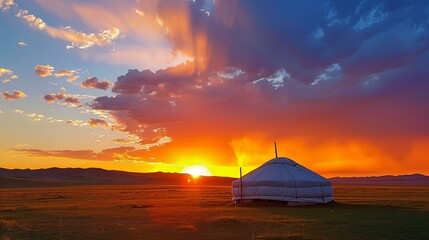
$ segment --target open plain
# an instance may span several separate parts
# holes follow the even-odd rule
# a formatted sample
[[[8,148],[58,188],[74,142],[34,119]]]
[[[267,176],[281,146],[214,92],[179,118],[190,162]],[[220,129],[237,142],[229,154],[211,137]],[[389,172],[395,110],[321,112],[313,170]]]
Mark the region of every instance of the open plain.
[[[280,203],[274,204],[259,203],[240,205],[232,204],[230,186],[166,185],[125,185],[121,186],[76,186],[56,188],[12,188],[0,190],[0,239],[429,239],[429,187],[411,187],[334,185],[336,202],[328,205],[292,207]]]

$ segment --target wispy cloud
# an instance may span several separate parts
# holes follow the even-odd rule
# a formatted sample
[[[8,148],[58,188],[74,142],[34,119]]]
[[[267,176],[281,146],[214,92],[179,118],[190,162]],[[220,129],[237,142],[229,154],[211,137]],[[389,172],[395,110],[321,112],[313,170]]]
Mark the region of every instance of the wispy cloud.
[[[98,52],[94,54],[85,54],[85,57],[98,62],[105,62],[110,64],[126,66],[132,68],[140,68],[144,66],[154,71],[179,64],[194,58],[177,49],[173,49],[164,29],[160,27],[156,19],[157,5],[157,1],[145,1],[140,3],[122,2],[121,3],[112,1],[108,4],[96,4],[95,2],[81,1],[75,1],[57,0],[54,5],[50,0],[37,0],[37,2],[43,9],[64,19],[76,19],[83,22],[89,27],[96,29],[111,29],[112,25],[120,30],[120,35],[114,41],[114,50]],[[144,17],[135,10],[143,11]],[[181,18],[176,22],[183,22]],[[71,44],[68,48],[74,48]]]
[[[46,32],[49,36],[71,42],[67,45],[67,49],[76,47],[80,49],[86,49],[95,46],[105,46],[113,44],[113,42],[119,35],[121,31],[117,28],[113,27],[106,30],[101,30],[97,33],[86,33],[76,30],[69,26],[58,28],[50,26],[40,18],[37,17],[31,14],[26,10],[20,9],[16,16],[24,20],[31,26],[39,30]]]
[[[88,126],[88,123],[85,122],[81,120],[71,120],[71,119],[64,122],[67,124],[71,124],[71,125],[79,127]]]
[[[82,159],[91,160],[106,161],[129,160],[137,160],[142,161],[143,159],[133,156],[132,155],[136,148],[130,147],[119,147],[117,148],[113,148],[105,149],[99,152],[92,150],[59,150],[51,151],[39,149],[20,148],[12,149],[15,151],[24,153],[32,156],[41,157],[56,157],[61,158]]]
[[[12,81],[18,79],[18,76],[14,74],[14,72],[12,70],[4,68],[0,68],[0,79],[2,79],[2,83],[7,83]]]
[[[54,74],[55,77],[67,77],[67,81],[69,82],[73,82],[77,80],[79,77],[78,72],[75,70],[70,70],[64,69],[66,70],[62,70]]]
[[[42,118],[43,120],[45,116],[43,114],[29,113],[31,114],[26,114],[26,116],[32,118],[33,120],[33,121],[37,122],[42,120]]]

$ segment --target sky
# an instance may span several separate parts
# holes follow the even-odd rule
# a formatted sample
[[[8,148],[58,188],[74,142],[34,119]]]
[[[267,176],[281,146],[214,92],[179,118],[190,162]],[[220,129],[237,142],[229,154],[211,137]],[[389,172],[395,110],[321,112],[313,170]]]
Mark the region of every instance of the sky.
[[[275,157],[273,143],[277,141],[278,155],[288,157],[326,177],[421,173],[429,174],[428,154],[429,144],[429,2],[390,0],[373,1],[311,0],[298,1],[218,0],[209,1],[165,0],[96,0],[92,1],[74,0],[0,0],[0,167],[8,168],[91,167],[139,172],[186,172],[190,169],[200,169],[203,174],[237,177],[241,166],[245,173]]]

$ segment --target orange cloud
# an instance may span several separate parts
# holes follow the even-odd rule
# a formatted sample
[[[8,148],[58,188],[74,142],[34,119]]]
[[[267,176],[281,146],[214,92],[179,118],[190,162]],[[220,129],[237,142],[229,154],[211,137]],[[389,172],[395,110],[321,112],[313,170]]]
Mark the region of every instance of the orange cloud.
[[[65,98],[65,94],[61,93],[57,94],[49,94],[44,96],[44,99],[48,102],[50,103],[56,100],[61,100]]]
[[[99,80],[95,77],[88,77],[85,81],[81,83],[82,86],[88,88],[95,88],[103,90],[107,90],[111,85],[109,81],[103,81]]]
[[[27,95],[25,93],[18,90],[16,90],[12,93],[8,92],[7,91],[3,93],[3,99],[6,100],[15,100],[25,98]]]
[[[76,96],[68,96],[70,97],[66,97],[64,100],[65,103],[67,103],[71,104],[76,105],[80,104],[80,102]]]
[[[14,74],[14,72],[12,70],[4,68],[0,68],[0,77],[4,77],[6,76],[7,78],[2,80],[3,83],[6,83],[11,81],[14,80],[18,79],[18,76]]]
[[[44,96],[44,99],[49,103],[51,103],[57,100],[62,100],[66,103],[74,105],[76,105],[80,104],[80,102],[77,96],[64,94],[65,93],[60,93],[56,94],[49,94]]]
[[[34,71],[35,69],[36,74],[41,77],[44,78],[48,76],[51,76],[55,68],[49,65],[36,65]]]
[[[77,74],[78,72],[74,70],[70,70],[64,69],[54,74],[55,77],[67,77],[67,81],[70,82],[76,81],[79,77]]]
[[[90,118],[91,119],[86,122],[88,123],[90,127],[95,127],[100,126],[108,128],[109,126],[109,125],[106,121],[102,119]]]
[[[128,160],[137,160],[127,155],[128,152],[131,152],[135,149],[132,147],[120,147],[118,148],[105,149],[100,152],[96,152],[93,150],[65,150],[49,151],[38,149],[26,149],[24,148],[14,149],[14,151],[25,153],[31,156],[40,157],[51,157],[66,158],[77,159],[92,160],[105,161]]]

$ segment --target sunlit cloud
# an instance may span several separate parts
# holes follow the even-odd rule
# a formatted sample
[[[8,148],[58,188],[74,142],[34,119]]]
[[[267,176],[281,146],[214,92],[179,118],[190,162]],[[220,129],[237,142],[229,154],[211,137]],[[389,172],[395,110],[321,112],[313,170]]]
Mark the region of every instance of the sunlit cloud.
[[[107,90],[111,85],[109,81],[102,81],[98,79],[95,77],[88,77],[86,80],[81,83],[82,86],[88,88],[95,88],[103,90]]]
[[[10,9],[11,7],[11,6],[15,5],[14,0],[0,0],[0,8],[2,11],[6,11]]]
[[[66,121],[65,122],[65,123],[70,124],[74,126],[80,127],[87,126],[88,126],[88,123],[85,122],[81,120],[68,120]]]
[[[7,91],[3,92],[3,99],[6,100],[15,100],[25,98],[27,96],[24,92],[17,90],[15,90],[15,91],[11,93]]]
[[[55,101],[62,101],[66,104],[70,104],[75,106],[80,104],[80,102],[77,96],[63,93],[59,93],[57,94],[49,94],[44,96],[44,100],[49,103],[53,103]]]
[[[131,160],[144,161],[139,157],[130,155],[135,151],[135,147],[119,147],[117,148],[113,148],[105,149],[99,152],[92,150],[61,150],[49,151],[40,149],[18,148],[12,150],[23,153],[33,156],[38,157],[55,157],[59,158],[82,159],[88,160],[109,161],[127,160]]]
[[[19,40],[18,45],[23,46],[28,46],[28,44],[24,41],[20,41]]]
[[[101,126],[107,128],[109,128],[109,124],[104,120],[103,119],[89,118],[91,119],[87,121],[87,122],[90,127],[96,127]]]
[[[8,69],[2,68],[0,68],[0,77],[2,77],[4,75],[12,75],[13,73],[13,71]]]
[[[38,17],[9,4],[26,28],[31,27],[54,38],[67,41],[67,49],[79,48],[88,50],[69,52],[60,56],[82,57],[86,71],[66,69],[59,71],[48,65],[42,65],[38,75],[42,77],[63,77],[75,82],[80,74],[82,79],[68,87],[73,96],[65,90],[44,96],[45,101],[70,108],[63,117],[69,120],[63,122],[94,132],[94,140],[101,140],[105,144],[133,146],[137,149],[111,153],[119,161],[150,159],[170,164],[185,163],[190,166],[204,163],[232,168],[237,166],[254,167],[273,157],[272,142],[277,141],[280,155],[290,157],[322,173],[366,174],[372,171],[396,172],[416,171],[425,164],[429,131],[427,106],[428,102],[429,21],[427,15],[427,3],[423,1],[399,1],[392,5],[387,2],[360,1],[343,4],[339,1],[317,1],[309,5],[294,1],[280,1],[267,4],[262,1],[170,1],[110,1],[108,5],[91,1],[37,0]],[[74,158],[96,159],[100,152],[87,150],[73,152],[51,150],[41,152],[39,156],[49,154]],[[65,84],[60,80],[46,85],[51,93]],[[4,83],[13,80],[14,73],[4,67],[3,72]],[[75,27],[61,27],[49,24],[51,18]],[[100,137],[98,131],[111,131],[112,138]],[[56,118],[49,118],[46,112],[40,121],[56,122]],[[87,87],[107,90],[103,95]],[[95,46],[109,46],[108,52]],[[43,106],[57,112],[57,106]],[[95,96],[87,96],[85,92],[96,92]],[[117,65],[111,69],[100,64]],[[31,51],[36,41],[24,39],[32,44]],[[93,76],[104,76],[100,80]]]
[[[80,103],[79,99],[75,96],[68,96],[70,97],[66,97],[64,100],[65,103],[70,103],[68,104],[76,105],[80,104]]]
[[[116,38],[121,40],[116,41],[111,51],[104,51],[91,54],[82,53],[83,57],[99,62],[103,62],[116,65],[126,66],[132,68],[140,68],[143,66],[154,71],[179,64],[194,58],[190,55],[172,48],[164,29],[159,26],[156,19],[157,5],[157,1],[145,1],[141,3],[136,8],[136,4],[113,2],[109,5],[101,5],[90,2],[76,2],[70,3],[69,1],[59,0],[52,4],[52,1],[44,0],[37,0],[37,3],[46,10],[63,18],[71,19],[76,18],[95,29],[109,29],[114,26],[120,29],[120,35]],[[133,9],[144,10],[144,18]],[[67,48],[74,48],[70,44]]]
[[[63,119],[60,119],[52,117],[48,117],[46,120],[51,123],[65,122],[64,121]]]
[[[61,93],[57,94],[49,94],[44,96],[44,99],[48,102],[50,103],[55,101],[56,100],[61,100],[65,98],[65,94]]]
[[[43,78],[50,76],[51,76],[54,71],[54,67],[53,67],[49,65],[36,65],[34,70],[37,75]]]
[[[68,83],[69,82],[73,82],[77,80],[80,76],[78,75],[73,75],[67,78]]]
[[[69,70],[66,69],[59,71],[53,75],[56,77],[67,77],[67,81],[69,82],[73,82],[77,80],[79,78],[78,73],[76,70]]]
[[[78,71],[74,70],[70,70],[66,69],[58,71],[59,72],[54,73],[55,68],[53,66],[47,65],[36,65],[35,67],[35,71],[37,75],[43,78],[50,76],[61,77],[67,77],[67,81],[70,82],[76,81],[79,78]]]
[[[30,113],[32,114],[26,114],[26,116],[32,118],[34,122],[41,121],[43,119],[44,119],[45,116],[42,114]]]
[[[15,15],[18,17],[25,20],[29,25],[39,30],[44,31],[50,36],[54,38],[58,38],[63,40],[70,41],[70,45],[67,45],[67,49],[76,47],[80,49],[85,49],[95,46],[103,46],[112,45],[114,40],[119,36],[120,31],[118,28],[112,27],[106,30],[101,30],[97,33],[86,33],[78,31],[69,26],[61,28],[57,28],[47,25],[42,19],[35,16],[29,13],[28,10],[21,10]]]
[[[133,9],[136,14],[143,17],[144,16],[145,16],[144,12],[136,8]]]
[[[193,61],[159,71],[132,70],[117,79],[112,89],[115,95],[95,98],[92,109],[107,111],[121,127],[119,131],[137,135],[141,140],[141,146],[151,139],[160,139],[166,135],[175,140],[165,145],[165,149],[181,149],[192,144],[195,149],[203,149],[208,156],[211,148],[219,150],[215,163],[229,165],[242,163],[256,165],[267,159],[272,142],[277,139],[288,148],[286,156],[296,156],[309,164],[312,155],[303,149],[320,149],[320,170],[323,164],[338,169],[354,168],[351,161],[343,159],[358,156],[370,165],[371,159],[378,159],[394,167],[399,162],[397,155],[408,156],[395,146],[404,146],[408,149],[426,138],[421,131],[427,133],[429,129],[421,119],[427,119],[425,111],[419,111],[417,118],[411,109],[425,109],[421,100],[428,98],[422,89],[429,89],[424,77],[429,73],[424,66],[428,57],[428,45],[426,24],[423,31],[415,31],[415,25],[422,22],[402,13],[387,21],[390,16],[384,12],[389,10],[380,5],[372,11],[373,4],[355,14],[353,5],[349,8],[336,4],[327,6],[316,4],[313,10],[321,14],[310,18],[293,15],[303,21],[290,20],[286,18],[272,18],[274,13],[282,16],[284,9],[294,9],[305,10],[300,3],[286,2],[270,7],[265,4],[256,2],[216,2],[213,13],[208,16],[201,11],[196,1],[163,3],[158,6],[157,19],[176,50],[193,57]],[[404,48],[401,41],[385,41],[393,36],[403,36],[405,30],[410,48]],[[330,161],[328,150],[339,152],[335,159],[342,159],[342,165],[336,160]],[[383,138],[393,132],[398,137],[388,143]],[[153,129],[164,129],[154,137]],[[404,3],[400,8],[417,8]],[[395,111],[387,110],[386,106],[394,106]],[[337,42],[339,32],[344,42]],[[261,26],[278,26],[269,30]],[[349,31],[356,23],[359,29]],[[254,37],[255,32],[265,33]],[[231,9],[236,9],[231,17]],[[388,56],[396,56],[393,61]],[[413,127],[403,129],[404,125]],[[190,150],[186,155],[193,155]]]
[[[2,83],[7,83],[12,81],[18,79],[18,76],[14,74],[14,72],[12,70],[4,68],[0,68],[0,79],[2,79]]]

